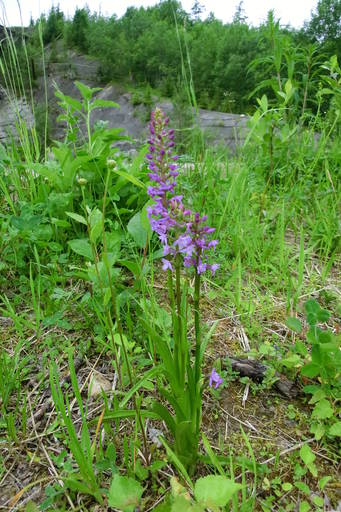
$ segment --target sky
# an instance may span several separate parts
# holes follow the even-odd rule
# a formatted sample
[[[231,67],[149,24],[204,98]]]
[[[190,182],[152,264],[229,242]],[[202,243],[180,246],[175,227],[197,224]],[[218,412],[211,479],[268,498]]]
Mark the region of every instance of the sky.
[[[31,16],[36,20],[41,13],[48,12],[52,5],[59,5],[60,9],[68,16],[72,16],[76,7],[83,7],[87,4],[92,12],[100,12],[107,17],[115,14],[119,17],[123,15],[129,6],[149,6],[157,4],[159,0],[40,0],[0,0],[0,23],[4,21],[4,11],[9,25],[21,25],[18,3],[19,1],[24,26],[28,24]],[[301,27],[305,20],[309,20],[311,11],[315,10],[318,0],[244,0],[243,7],[249,23],[256,25],[265,20],[268,11],[274,8],[276,19],[280,18],[282,25],[289,24],[296,28]],[[202,17],[204,18],[212,11],[217,18],[226,22],[232,21],[233,15],[240,0],[201,0],[200,3],[205,9]],[[194,0],[182,0],[182,6],[188,13],[191,9]]]

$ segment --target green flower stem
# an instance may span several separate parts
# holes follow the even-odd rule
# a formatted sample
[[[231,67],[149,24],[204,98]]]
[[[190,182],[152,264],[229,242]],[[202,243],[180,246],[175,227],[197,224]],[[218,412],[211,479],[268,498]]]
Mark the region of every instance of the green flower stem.
[[[185,385],[185,376],[184,372],[185,362],[186,358],[184,352],[183,327],[181,307],[181,255],[177,253],[175,262],[176,278],[176,299],[177,321],[177,331],[174,342],[176,349],[176,353],[175,353],[178,371],[180,389]]]
[[[201,377],[201,360],[200,362],[201,357],[200,353],[201,349],[201,340],[200,317],[200,275],[196,271],[195,278],[194,301],[194,315],[195,337],[195,381],[197,385]]]
[[[175,311],[175,300],[173,286],[173,279],[171,270],[168,270],[168,293],[170,302],[171,310],[174,311]]]

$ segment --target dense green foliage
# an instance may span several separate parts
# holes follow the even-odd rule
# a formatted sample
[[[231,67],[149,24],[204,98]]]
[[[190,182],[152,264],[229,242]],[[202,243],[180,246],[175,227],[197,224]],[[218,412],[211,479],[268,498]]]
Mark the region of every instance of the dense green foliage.
[[[42,17],[44,42],[48,43],[64,34],[67,44],[101,60],[101,75],[104,80],[119,80],[134,84],[148,84],[157,89],[165,96],[175,96],[182,86],[186,77],[193,82],[198,104],[202,107],[227,112],[246,112],[254,110],[255,102],[253,92],[262,78],[264,69],[251,66],[255,58],[266,61],[271,53],[274,59],[278,58],[276,47],[282,47],[283,56],[276,71],[284,81],[286,77],[302,82],[311,72],[315,62],[328,58],[333,54],[341,55],[340,37],[340,0],[320,0],[309,22],[301,30],[277,26],[270,12],[267,23],[254,27],[248,24],[241,3],[237,9],[232,23],[225,24],[210,14],[204,21],[200,17],[200,4],[195,5],[190,13],[186,13],[177,0],[164,0],[152,7],[139,8],[130,7],[120,19],[115,16],[106,18],[98,14],[91,14],[88,9],[77,9],[72,21],[66,20],[58,8],[53,8],[46,19]],[[299,57],[296,67],[292,68],[292,54]],[[311,81],[309,87],[316,91],[319,83]]]

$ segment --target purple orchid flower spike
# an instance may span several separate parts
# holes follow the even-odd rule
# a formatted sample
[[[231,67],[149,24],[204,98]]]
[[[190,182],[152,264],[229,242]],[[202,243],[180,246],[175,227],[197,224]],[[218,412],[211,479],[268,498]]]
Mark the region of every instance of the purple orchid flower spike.
[[[218,240],[209,240],[210,236],[216,229],[206,225],[207,215],[200,216],[199,212],[193,213],[183,204],[183,195],[176,195],[178,168],[176,161],[179,157],[173,153],[174,143],[174,130],[168,128],[169,121],[164,112],[157,107],[151,116],[149,146],[149,152],[146,156],[149,170],[148,175],[152,183],[147,190],[148,194],[155,202],[147,208],[147,214],[153,231],[157,233],[163,246],[163,255],[168,257],[162,260],[164,270],[173,270],[172,261],[180,254],[184,257],[184,267],[193,267],[198,275],[202,274],[207,271],[211,271],[212,276],[220,266],[216,263],[212,264],[208,263],[209,253],[213,251],[218,243]]]
[[[214,389],[217,389],[224,381],[223,379],[213,367],[211,374],[210,373],[209,386],[212,387],[214,383]]]

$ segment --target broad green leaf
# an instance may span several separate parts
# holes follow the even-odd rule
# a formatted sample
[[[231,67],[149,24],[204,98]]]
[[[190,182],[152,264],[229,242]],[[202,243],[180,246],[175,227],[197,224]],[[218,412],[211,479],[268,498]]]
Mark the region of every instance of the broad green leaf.
[[[129,181],[140,188],[145,189],[146,187],[144,183],[136,177],[133,175],[127,172],[122,170],[114,169],[115,174],[117,174],[122,177]]]
[[[91,242],[95,244],[98,238],[102,232],[103,225],[102,218],[103,220],[103,215],[101,211],[97,208],[96,208],[91,211],[89,218],[90,224],[90,238]]]
[[[140,275],[141,271],[140,265],[137,263],[133,261],[127,260],[119,260],[118,263],[123,266],[125,267],[133,273],[135,277],[138,277]]]
[[[150,240],[152,233],[152,231],[149,219],[147,213],[147,209],[149,205],[150,207],[150,202],[147,202],[144,206],[141,211],[141,224],[146,231],[149,238]]]
[[[202,512],[204,511],[203,507],[198,504],[191,503],[191,501],[188,501],[185,496],[177,496],[174,501],[171,508],[171,512]]]
[[[190,467],[193,461],[193,456],[196,452],[197,447],[198,443],[198,439],[193,431],[193,423],[191,419],[185,419],[176,422],[175,431],[175,442],[176,452],[181,455],[181,459],[186,467]],[[182,405],[181,401],[177,399],[177,403],[178,409]]]
[[[308,512],[312,509],[311,508],[308,502],[307,501],[303,501],[302,503],[301,501],[299,508],[299,512]]]
[[[91,88],[83,83],[79,82],[80,81],[75,81],[74,83],[79,90],[83,98],[87,100],[90,100],[95,92],[101,91],[102,89],[97,87],[93,88]]]
[[[93,260],[93,256],[90,244],[88,240],[89,239],[75,239],[68,241],[68,243],[72,250],[76,253],[82,256],[91,261]]]
[[[66,228],[70,228],[71,226],[71,225],[68,221],[60,219],[58,219],[54,217],[52,217],[51,220],[51,224],[52,224],[58,227]]]
[[[320,496],[316,496],[318,495],[314,496],[313,496],[312,500],[315,505],[319,507],[322,507],[323,509],[324,503],[324,499]]]
[[[326,432],[326,428],[324,424],[319,422],[314,422],[311,424],[310,431],[313,435],[314,434],[315,439],[318,440],[322,439]]]
[[[64,94],[60,91],[57,90],[55,93],[56,96],[69,106],[73,108],[73,109],[77,111],[81,111],[82,110],[82,106],[81,102],[76,99]]]
[[[170,499],[170,495],[168,494],[164,500],[154,509],[153,508],[153,512],[171,512],[172,508],[171,500]]]
[[[95,244],[100,235],[101,235],[103,226],[102,224],[102,220],[99,221],[91,227],[90,236],[90,240]]]
[[[242,488],[242,485],[236,483],[232,480],[220,475],[211,475],[198,479],[195,484],[194,495],[197,501],[203,504],[207,507],[213,506],[218,506],[223,507],[227,505],[232,496]]]
[[[307,363],[301,370],[301,374],[307,377],[308,377],[312,378],[317,376],[319,374],[320,370],[320,366],[314,363]]]
[[[285,91],[287,94],[288,95],[290,94],[293,88],[291,80],[289,78],[285,84]]]
[[[320,386],[318,385],[305,385],[303,389],[305,393],[309,393],[313,395],[315,393],[320,389]]]
[[[92,210],[90,214],[90,227],[93,228],[97,223],[102,221],[102,211],[97,208],[96,208]]]
[[[301,333],[302,331],[302,327],[301,322],[296,318],[294,317],[290,317],[286,319],[285,323],[288,328],[297,333]]]
[[[301,357],[297,354],[292,354],[288,357],[281,360],[283,361],[281,361],[283,365],[289,368],[297,368],[301,366]]]
[[[60,171],[60,167],[58,163],[54,161],[50,161],[48,162],[44,162],[44,164],[36,163],[31,165],[32,169],[41,176],[45,177],[49,180],[51,184],[55,185],[57,188],[61,188],[62,181],[62,177]]]
[[[330,312],[324,309],[320,308],[320,309],[317,314],[317,318],[319,322],[323,323],[327,321],[328,320],[330,316]]]
[[[334,94],[334,91],[330,89],[326,88],[323,88],[319,91],[321,95],[326,94]]]
[[[334,413],[333,409],[330,404],[330,402],[326,399],[322,399],[317,403],[312,412],[312,417],[318,419],[326,419],[332,417]]]
[[[319,486],[321,490],[323,490],[327,483],[331,480],[332,480],[332,477],[330,476],[326,476],[322,477],[319,481]]]
[[[306,444],[302,446],[300,450],[300,456],[303,461],[305,464],[307,466],[312,463],[313,463],[316,458],[315,454],[312,451],[309,445]]]
[[[330,313],[326,310],[322,309],[316,300],[312,299],[306,302],[304,307],[307,315],[307,320],[310,326],[314,326],[318,322],[326,322],[330,316]]]
[[[310,489],[306,483],[302,482],[295,482],[295,487],[296,487],[305,494],[308,495],[310,495]]]
[[[302,341],[296,341],[295,345],[295,349],[296,353],[300,354],[301,356],[305,357],[308,355],[308,351],[305,345]]]
[[[316,478],[317,478],[318,474],[317,468],[315,464],[313,463],[312,463],[307,466],[307,467],[311,474]]]
[[[310,313],[317,314],[320,308],[320,307],[317,301],[313,299],[309,299],[311,300],[306,301],[304,305],[304,306],[306,313]]]
[[[325,392],[322,388],[318,388],[317,390],[313,392],[313,395],[309,402],[310,404],[314,404],[319,401],[326,397],[326,393]]]
[[[332,341],[333,339],[332,334],[330,331],[322,330],[317,330],[317,336],[318,342],[320,345],[319,349],[320,351],[329,352],[338,352],[339,346],[338,348],[337,344]]]
[[[105,290],[103,299],[103,303],[106,307],[107,305],[111,299],[112,295],[111,293],[111,289],[110,287],[106,287]]]
[[[337,420],[329,429],[328,434],[335,437],[341,437],[341,421]]]
[[[96,108],[118,108],[120,107],[119,104],[113,101],[100,99],[96,99],[92,102],[91,106],[91,110],[95,109]]]
[[[140,483],[133,479],[125,476],[121,476],[116,474],[113,479],[109,490],[108,499],[108,503],[110,507],[118,508],[124,512],[133,512],[139,504],[141,497],[143,493],[143,488]]]
[[[87,225],[86,219],[82,216],[76,213],[72,212],[65,212],[68,216],[77,222],[81,223],[85,225]]]
[[[144,248],[147,242],[148,233],[144,226],[142,221],[141,212],[134,215],[127,225],[127,229],[129,233],[133,238],[137,246],[141,248]]]
[[[115,253],[120,251],[121,245],[122,240],[123,236],[121,231],[112,231],[110,232],[105,232],[106,241],[107,245],[107,249],[109,252],[113,252]]]

